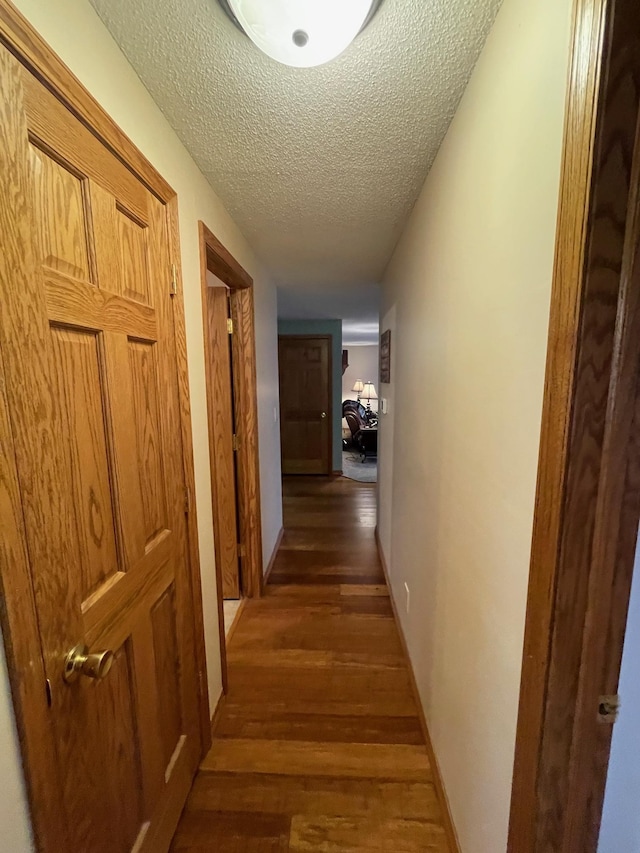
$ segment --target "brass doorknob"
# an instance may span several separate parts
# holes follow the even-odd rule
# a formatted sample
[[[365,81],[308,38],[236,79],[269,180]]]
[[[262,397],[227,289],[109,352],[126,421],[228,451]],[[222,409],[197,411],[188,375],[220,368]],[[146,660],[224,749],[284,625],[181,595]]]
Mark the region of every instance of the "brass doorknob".
[[[99,680],[105,678],[111,668],[114,658],[113,652],[109,650],[89,654],[89,648],[84,644],[79,644],[66,655],[63,676],[67,683],[74,683],[81,674],[89,678]]]
[[[322,412],[321,414],[321,418],[324,419],[328,416],[327,415],[326,412]]]

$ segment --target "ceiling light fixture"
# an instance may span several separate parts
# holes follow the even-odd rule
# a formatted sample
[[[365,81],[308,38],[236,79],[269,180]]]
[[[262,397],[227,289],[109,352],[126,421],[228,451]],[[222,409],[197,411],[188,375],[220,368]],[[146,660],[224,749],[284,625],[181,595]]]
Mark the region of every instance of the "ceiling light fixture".
[[[220,4],[230,18],[254,43],[262,51],[276,61],[293,67],[311,67],[327,63],[343,52],[369,22],[381,4],[382,0],[299,0],[219,0]]]

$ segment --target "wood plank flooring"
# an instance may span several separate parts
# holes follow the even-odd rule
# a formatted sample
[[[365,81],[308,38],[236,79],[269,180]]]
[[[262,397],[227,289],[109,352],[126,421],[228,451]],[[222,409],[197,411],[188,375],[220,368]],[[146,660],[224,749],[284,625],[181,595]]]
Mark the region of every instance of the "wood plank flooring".
[[[284,489],[285,531],[264,598],[247,600],[228,647],[229,690],[214,733],[214,744],[201,766],[172,845],[175,853],[384,853],[449,853],[407,670],[375,544],[375,487],[346,479],[285,478]]]

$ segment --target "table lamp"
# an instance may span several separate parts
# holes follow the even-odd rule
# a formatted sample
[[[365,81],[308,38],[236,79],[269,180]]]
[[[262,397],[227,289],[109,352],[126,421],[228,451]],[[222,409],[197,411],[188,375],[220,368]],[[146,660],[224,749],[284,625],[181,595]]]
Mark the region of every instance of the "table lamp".
[[[379,399],[374,386],[371,381],[367,381],[364,385],[361,395],[362,399],[367,400],[367,405],[366,409],[368,415],[371,413],[370,401]]]
[[[357,380],[354,385],[354,386],[351,390],[357,394],[357,401],[360,402],[360,396],[362,393],[364,388],[364,384],[362,380]]]

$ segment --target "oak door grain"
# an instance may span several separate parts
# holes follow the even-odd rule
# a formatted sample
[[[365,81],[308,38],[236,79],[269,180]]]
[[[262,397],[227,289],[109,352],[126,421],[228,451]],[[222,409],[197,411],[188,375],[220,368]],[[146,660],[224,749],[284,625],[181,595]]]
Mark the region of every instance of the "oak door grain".
[[[3,256],[8,258],[0,317],[0,349],[24,523],[24,544],[29,560],[45,675],[50,684],[52,749],[38,756],[28,753],[27,775],[41,776],[34,763],[59,763],[59,814],[47,823],[40,802],[33,801],[38,844],[42,850],[161,851],[168,845],[200,754],[197,675],[194,663],[194,626],[183,487],[184,479],[166,207],[106,148],[94,157],[96,138],[1,47],[5,150],[0,169]],[[62,679],[65,653],[83,640],[94,650],[113,650],[114,664],[105,681],[67,684]],[[8,609],[8,641],[14,647],[22,642],[12,604]],[[13,582],[13,564],[1,564],[5,584]],[[54,803],[55,790],[43,799]]]
[[[330,474],[332,469],[332,391],[331,336],[280,335],[278,349],[279,361],[280,415],[282,474]]]
[[[640,20],[635,0],[576,0],[575,6],[543,411],[509,835],[509,853],[542,853],[547,850],[590,853],[597,847],[612,727],[598,721],[599,696],[616,692],[637,530],[640,498],[637,465],[637,374],[640,351],[638,328],[638,119],[640,115]]]
[[[229,308],[226,288],[207,286],[206,291],[206,315],[207,399],[216,560],[222,574],[222,591],[224,599],[236,599],[240,597],[240,580],[238,554],[238,518],[236,472],[233,439],[235,426],[229,333],[227,323]]]

